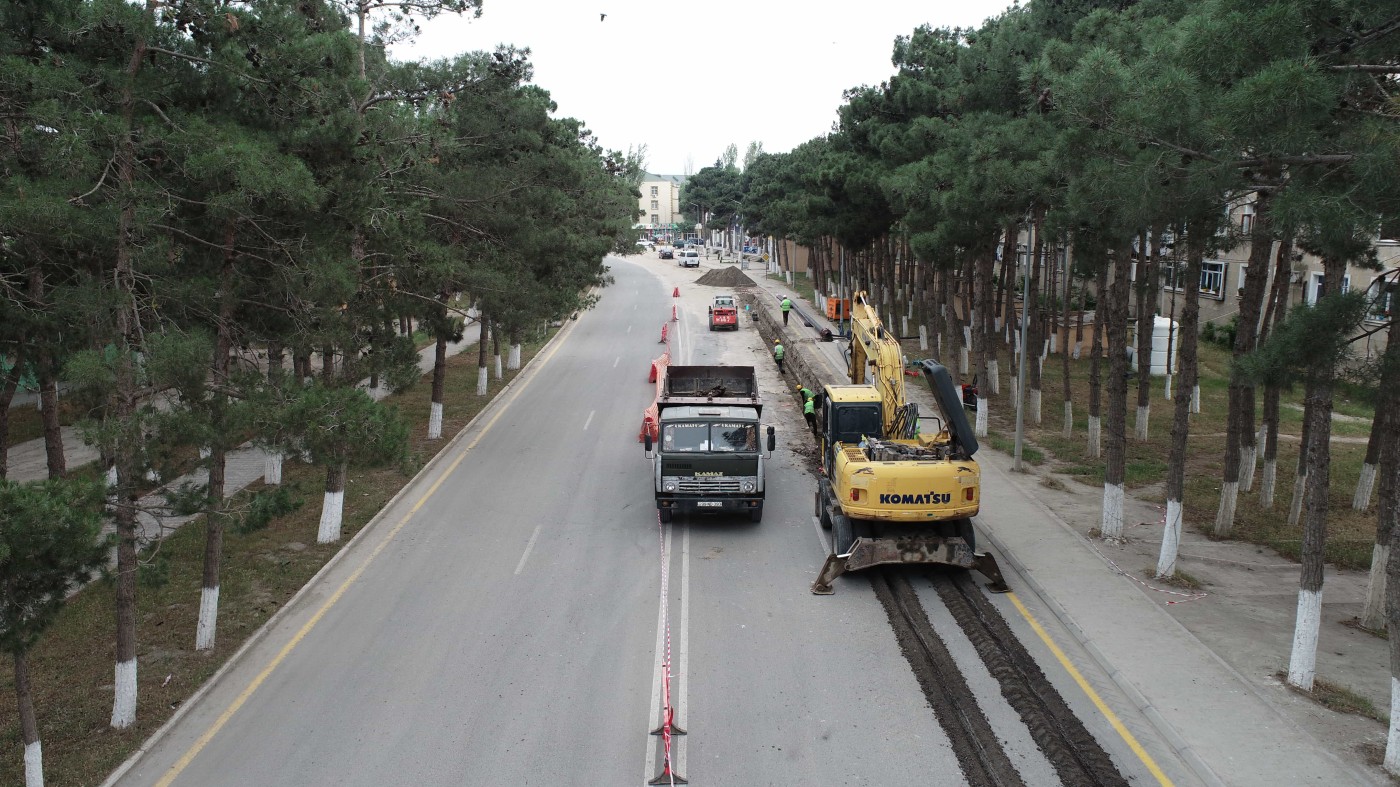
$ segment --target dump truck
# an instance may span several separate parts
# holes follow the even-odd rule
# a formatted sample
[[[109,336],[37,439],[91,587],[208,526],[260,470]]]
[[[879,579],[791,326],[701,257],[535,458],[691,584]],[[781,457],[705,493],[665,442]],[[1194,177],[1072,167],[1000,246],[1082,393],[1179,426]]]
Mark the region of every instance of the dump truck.
[[[738,330],[737,306],[733,295],[715,295],[709,308],[709,331],[723,329]]]
[[[831,594],[833,581],[843,573],[881,565],[919,563],[948,565],[978,570],[990,579],[994,591],[1007,589],[994,557],[976,551],[971,517],[980,511],[980,470],[973,456],[979,448],[947,369],[932,359],[918,364],[932,390],[939,413],[921,413],[915,403],[907,401],[904,385],[904,361],[897,339],[885,329],[861,292],[853,299],[852,332],[847,355],[849,384],[824,385],[817,407],[823,470],[815,495],[815,512],[824,528],[832,530],[832,550],[812,587],[812,593]]]
[[[665,368],[657,404],[657,436],[655,444],[649,431],[644,436],[644,452],[652,461],[656,504],[661,522],[670,522],[676,513],[719,513],[746,514],[752,522],[761,522],[766,491],[765,462],[775,447],[775,429],[761,424],[762,403],[753,366],[700,366],[672,365]],[[760,445],[761,433],[765,438],[765,446]]]

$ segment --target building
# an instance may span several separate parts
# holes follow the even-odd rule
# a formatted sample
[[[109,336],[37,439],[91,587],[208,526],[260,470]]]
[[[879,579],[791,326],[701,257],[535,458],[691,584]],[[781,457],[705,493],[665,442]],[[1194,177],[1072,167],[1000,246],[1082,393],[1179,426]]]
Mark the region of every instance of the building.
[[[1251,248],[1248,238],[1254,218],[1253,198],[1233,203],[1226,209],[1230,219],[1230,231],[1243,239],[1236,246],[1203,259],[1199,284],[1200,322],[1224,327],[1238,314]],[[1371,358],[1385,349],[1386,332],[1374,330],[1389,320],[1400,301],[1400,224],[1393,223],[1382,231],[1374,246],[1380,269],[1374,270],[1354,265],[1348,267],[1342,286],[1344,292],[1359,289],[1368,291],[1370,305],[1367,320],[1361,330],[1368,335],[1358,338],[1352,349],[1359,358]],[[1321,259],[1295,248],[1290,265],[1288,302],[1314,304],[1322,293],[1323,267]],[[1186,283],[1178,280],[1169,265],[1162,275],[1160,313],[1168,315],[1181,306],[1180,296]],[[1275,241],[1270,256],[1270,269],[1265,292],[1272,291],[1275,265],[1280,245]]]
[[[641,231],[643,236],[662,242],[668,242],[680,237],[685,228],[680,208],[680,193],[684,178],[679,176],[644,173],[640,189],[641,195],[639,202],[640,218],[635,228]]]

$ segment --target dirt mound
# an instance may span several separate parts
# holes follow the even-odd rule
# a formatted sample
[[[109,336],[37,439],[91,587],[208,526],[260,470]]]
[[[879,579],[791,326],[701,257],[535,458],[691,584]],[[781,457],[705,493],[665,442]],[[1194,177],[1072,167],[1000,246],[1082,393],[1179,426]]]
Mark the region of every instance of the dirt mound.
[[[708,286],[731,288],[751,287],[756,286],[754,281],[736,267],[727,266],[709,271],[697,279],[695,283]]]

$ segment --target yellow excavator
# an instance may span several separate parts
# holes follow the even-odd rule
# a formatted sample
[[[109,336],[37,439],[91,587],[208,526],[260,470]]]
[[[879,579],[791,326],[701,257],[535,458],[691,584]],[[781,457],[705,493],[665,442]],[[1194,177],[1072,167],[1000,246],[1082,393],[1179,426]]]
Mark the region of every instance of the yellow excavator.
[[[832,530],[832,550],[812,587],[813,594],[832,594],[832,582],[843,573],[884,565],[914,563],[947,565],[978,570],[991,581],[987,587],[997,593],[1008,589],[993,556],[975,551],[975,534],[970,520],[980,509],[980,469],[973,457],[979,446],[964,413],[961,399],[946,368],[931,359],[918,363],[938,403],[939,414],[919,414],[918,405],[905,399],[903,355],[897,338],[885,329],[863,291],[852,297],[851,336],[848,354],[849,384],[824,385],[817,407],[823,468],[816,494],[816,513],[823,527]]]

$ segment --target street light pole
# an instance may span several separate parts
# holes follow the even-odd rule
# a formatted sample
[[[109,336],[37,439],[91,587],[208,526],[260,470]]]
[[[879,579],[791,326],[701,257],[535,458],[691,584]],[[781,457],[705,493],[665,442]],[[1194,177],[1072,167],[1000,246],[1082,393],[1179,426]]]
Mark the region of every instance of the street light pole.
[[[1030,229],[1028,236],[1027,256],[1023,274],[1023,296],[1020,323],[1018,377],[1014,453],[1014,471],[1023,472],[1022,458],[1024,433],[1024,406],[1026,379],[1028,331],[1027,318],[1029,302],[1030,273],[1032,256],[1035,252],[1036,230],[1034,211],[1032,211]]]

